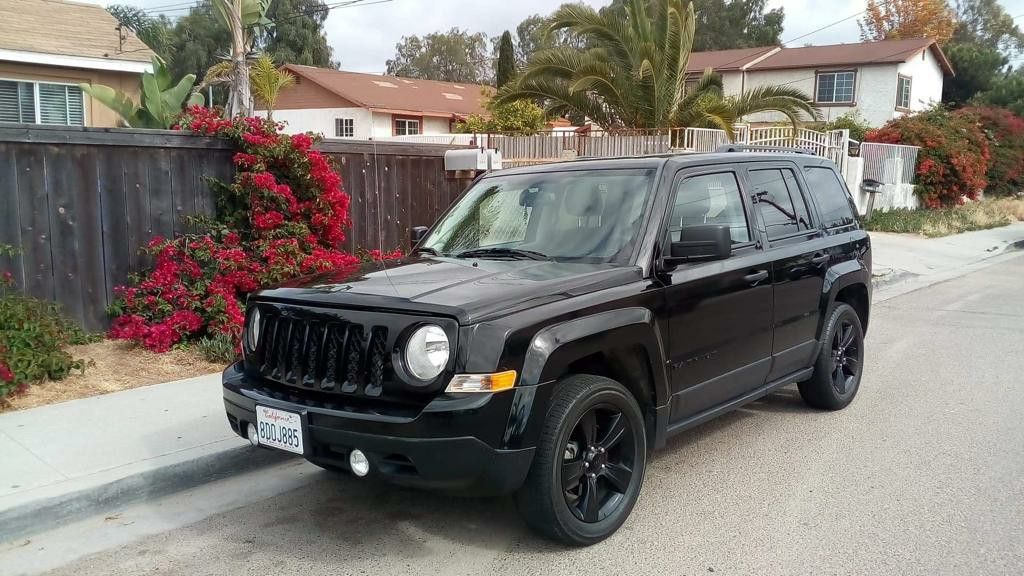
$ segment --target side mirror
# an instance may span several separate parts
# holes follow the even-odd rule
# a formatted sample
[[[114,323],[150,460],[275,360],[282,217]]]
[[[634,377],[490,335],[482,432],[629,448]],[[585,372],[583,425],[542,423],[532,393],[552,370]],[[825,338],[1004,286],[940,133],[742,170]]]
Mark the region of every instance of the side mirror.
[[[420,242],[426,235],[428,231],[428,227],[424,226],[416,226],[411,228],[410,235],[411,245],[414,246]]]
[[[684,227],[680,233],[680,240],[670,244],[670,261],[720,260],[728,258],[732,251],[732,240],[729,226],[710,224]]]

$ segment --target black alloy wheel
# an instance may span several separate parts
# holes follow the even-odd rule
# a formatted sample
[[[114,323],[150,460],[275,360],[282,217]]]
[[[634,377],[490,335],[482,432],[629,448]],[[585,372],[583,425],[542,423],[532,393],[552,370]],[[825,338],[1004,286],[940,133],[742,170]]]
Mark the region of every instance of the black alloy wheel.
[[[601,404],[586,411],[575,425],[566,446],[561,469],[561,482],[566,503],[576,518],[584,522],[593,523],[606,519],[621,503],[630,485],[636,456],[630,423],[620,410],[611,405]]]
[[[550,385],[554,387],[529,473],[516,497],[517,507],[530,528],[542,535],[569,545],[582,546],[594,544],[610,536],[625,522],[637,501],[642,485],[647,458],[647,434],[644,416],[636,397],[620,383],[602,376],[578,374],[568,376]]]
[[[859,374],[861,365],[860,342],[855,338],[856,330],[850,318],[842,318],[832,338],[832,357],[833,369],[831,374],[833,387],[840,396],[848,393],[854,385]]]
[[[852,401],[858,390],[862,376],[864,361],[864,336],[860,318],[855,310],[847,303],[837,302],[831,309],[824,326],[820,340],[822,344],[811,375],[807,380],[798,383],[800,393],[806,403],[814,407],[829,410],[842,409]]]

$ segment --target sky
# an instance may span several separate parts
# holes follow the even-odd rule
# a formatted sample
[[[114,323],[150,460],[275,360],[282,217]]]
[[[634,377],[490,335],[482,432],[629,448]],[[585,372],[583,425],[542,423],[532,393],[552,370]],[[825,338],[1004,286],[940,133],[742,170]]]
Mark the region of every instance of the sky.
[[[332,10],[325,25],[328,40],[344,70],[372,73],[384,73],[386,59],[393,57],[395,44],[405,35],[422,35],[455,27],[492,36],[500,35],[506,28],[513,31],[520,21],[533,14],[549,15],[563,0],[363,0],[362,4]],[[783,41],[799,47],[805,44],[832,44],[859,41],[858,19],[865,6],[865,0],[768,0],[768,8],[785,7]],[[184,14],[182,7],[189,0],[118,0],[146,8],[174,5],[165,12],[172,17]],[[1024,26],[1024,0],[1001,0],[1004,9]],[[598,7],[608,4],[611,0],[583,0],[588,4]],[[849,16],[855,16],[823,30],[814,31]],[[338,0],[324,0],[329,5]]]

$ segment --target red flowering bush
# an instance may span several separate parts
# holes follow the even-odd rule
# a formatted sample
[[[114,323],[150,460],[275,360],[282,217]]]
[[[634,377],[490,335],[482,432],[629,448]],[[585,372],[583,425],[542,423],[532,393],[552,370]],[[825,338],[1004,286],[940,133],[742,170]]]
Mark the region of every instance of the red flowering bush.
[[[987,172],[988,186],[985,191],[988,196],[1006,196],[1024,193],[1024,120],[1006,108],[990,106],[961,108],[954,114],[978,125],[987,137],[991,154],[990,164]]]
[[[950,114],[946,109],[934,108],[927,111],[894,119],[878,129],[868,132],[865,141],[919,146],[916,185],[916,191],[925,206],[932,208],[962,204],[965,198],[976,200],[989,183],[986,176],[989,165],[990,153],[988,140],[976,122],[966,116]]]
[[[232,158],[237,171],[231,184],[213,182],[217,208],[216,221],[206,223],[207,233],[170,239],[156,238],[147,245],[155,266],[146,275],[133,278],[133,285],[116,289],[119,297],[110,310],[114,317],[109,336],[135,341],[154,351],[163,351],[188,338],[228,337],[237,347],[244,319],[243,304],[246,293],[295,276],[355,266],[362,259],[340,249],[349,220],[349,196],[343,191],[341,179],[325,156],[312,149],[315,140],[307,134],[282,135],[280,125],[262,118],[221,119],[216,111],[193,106],[183,114],[179,126],[194,133],[231,139],[238,151]],[[401,256],[400,252],[378,255],[382,258]]]

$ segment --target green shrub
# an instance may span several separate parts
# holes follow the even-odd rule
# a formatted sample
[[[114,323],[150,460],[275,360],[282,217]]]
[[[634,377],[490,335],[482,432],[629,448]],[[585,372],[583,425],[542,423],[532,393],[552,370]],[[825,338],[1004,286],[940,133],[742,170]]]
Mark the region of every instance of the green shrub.
[[[237,358],[237,353],[235,343],[232,337],[222,334],[216,334],[203,337],[194,342],[195,350],[206,360],[212,363],[217,363],[228,364],[234,362]]]
[[[988,139],[991,156],[989,167],[987,172],[988,186],[985,190],[987,196],[1011,196],[1024,193],[1024,119],[1016,115],[1008,109],[990,106],[973,106],[957,110],[954,114],[974,122],[982,129]]]
[[[921,234],[927,237],[940,237],[970,231],[988,229],[1007,225],[1019,220],[1024,220],[1024,200],[1014,199],[998,199],[970,203],[960,206],[935,209],[896,209],[884,212],[877,211],[864,223],[866,230],[884,232]]]
[[[24,296],[13,291],[13,282],[9,272],[5,272],[0,279],[0,398],[29,384],[47,379],[56,380],[64,378],[73,370],[84,370],[87,362],[72,357],[65,349],[66,345],[90,342],[96,337],[87,334],[60,313],[59,307],[55,304]],[[9,246],[0,246],[0,253],[12,255],[15,251]]]
[[[842,115],[830,121],[818,124],[815,129],[821,131],[841,130],[844,129],[849,130],[849,137],[854,140],[863,141],[868,131],[873,127],[855,110]]]

